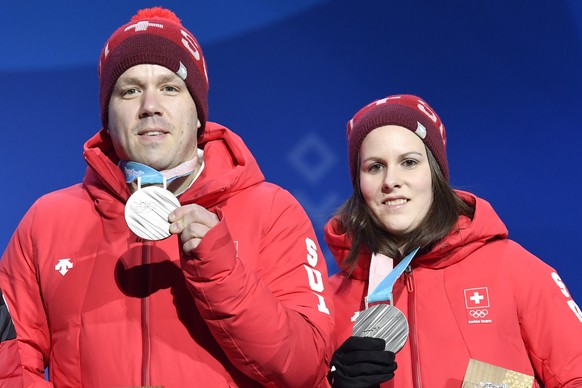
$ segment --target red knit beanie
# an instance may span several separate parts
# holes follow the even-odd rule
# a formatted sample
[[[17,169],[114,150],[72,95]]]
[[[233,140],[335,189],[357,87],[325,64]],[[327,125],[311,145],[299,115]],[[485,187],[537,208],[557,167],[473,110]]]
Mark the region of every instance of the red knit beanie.
[[[100,85],[100,96],[101,116],[103,127],[108,129],[108,105],[116,81],[127,69],[140,64],[154,64],[163,66],[176,73],[185,83],[196,105],[198,115],[201,125],[199,136],[208,118],[208,80],[206,66],[200,45],[191,33],[183,27],[179,19],[172,11],[158,7],[141,10],[126,24],[122,26],[111,35],[101,53],[98,70]]]
[[[407,128],[419,136],[434,156],[444,177],[448,182],[449,178],[448,164],[446,153],[446,133],[445,128],[440,119],[432,108],[419,97],[412,95],[393,95],[372,102],[359,110],[347,124],[348,152],[350,171],[353,185],[355,185],[356,172],[359,165],[359,151],[364,138],[373,130],[379,127],[387,125],[397,125]]]

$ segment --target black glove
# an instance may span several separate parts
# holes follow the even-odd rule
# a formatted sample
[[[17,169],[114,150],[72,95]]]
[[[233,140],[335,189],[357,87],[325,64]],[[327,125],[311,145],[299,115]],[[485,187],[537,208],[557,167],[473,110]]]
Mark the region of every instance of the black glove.
[[[353,388],[376,387],[381,383],[392,379],[397,366],[394,352],[384,350],[385,348],[385,340],[378,338],[352,336],[345,341],[334,353],[331,360],[331,370],[328,375],[328,379],[333,388]]]

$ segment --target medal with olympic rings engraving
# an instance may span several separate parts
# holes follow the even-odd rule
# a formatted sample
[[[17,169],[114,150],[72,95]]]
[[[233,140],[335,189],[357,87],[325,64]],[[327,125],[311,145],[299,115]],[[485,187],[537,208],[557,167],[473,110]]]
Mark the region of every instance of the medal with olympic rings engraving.
[[[147,186],[136,191],[131,195],[126,204],[125,209],[125,220],[130,229],[138,236],[147,240],[162,240],[170,236],[168,216],[172,211],[180,206],[178,199],[167,189],[156,186]]]

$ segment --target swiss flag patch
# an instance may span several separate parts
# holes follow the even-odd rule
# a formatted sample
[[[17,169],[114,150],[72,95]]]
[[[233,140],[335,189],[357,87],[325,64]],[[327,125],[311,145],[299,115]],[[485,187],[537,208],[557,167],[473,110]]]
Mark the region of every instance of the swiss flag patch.
[[[488,292],[488,287],[481,287],[479,288],[472,288],[464,290],[464,294],[466,306],[467,309],[484,308],[490,307],[490,304]]]

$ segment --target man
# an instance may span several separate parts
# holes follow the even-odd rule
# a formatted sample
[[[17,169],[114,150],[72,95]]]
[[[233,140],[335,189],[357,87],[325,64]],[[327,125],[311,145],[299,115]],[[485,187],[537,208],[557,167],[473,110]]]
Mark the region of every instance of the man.
[[[111,36],[102,52],[99,65],[101,117],[104,127],[83,146],[88,169],[83,183],[46,195],[33,204],[17,228],[0,262],[0,286],[10,313],[1,316],[13,320],[16,335],[5,338],[17,342],[21,376],[1,376],[6,386],[20,378],[25,386],[109,387],[116,386],[214,387],[223,386],[274,386],[309,387],[323,384],[331,352],[332,307],[326,298],[327,270],[313,229],[303,209],[287,191],[266,182],[253,156],[238,136],[221,125],[207,121],[208,82],[203,53],[194,37],[170,10],[154,8],[141,11]]]

